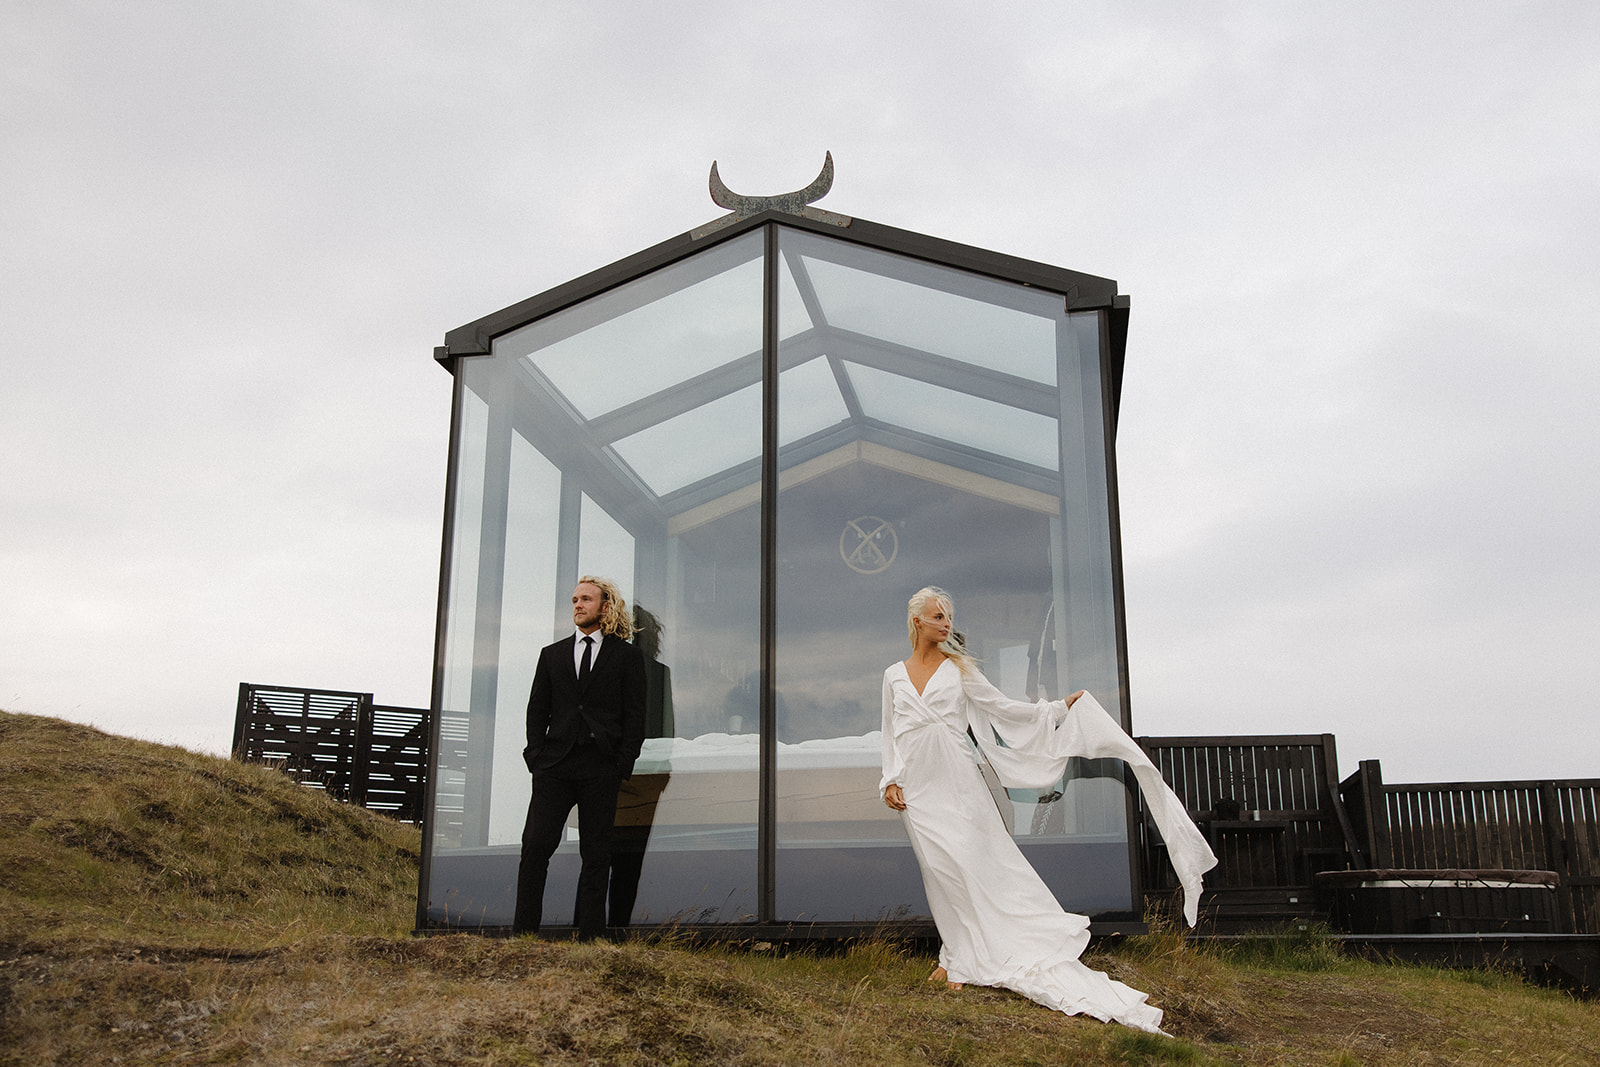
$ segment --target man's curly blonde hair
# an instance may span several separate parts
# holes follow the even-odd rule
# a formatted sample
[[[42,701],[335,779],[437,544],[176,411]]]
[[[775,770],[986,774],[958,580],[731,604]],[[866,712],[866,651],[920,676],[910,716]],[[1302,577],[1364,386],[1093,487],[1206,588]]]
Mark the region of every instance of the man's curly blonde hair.
[[[632,620],[625,601],[615,584],[606,578],[586,575],[580,578],[577,584],[592,584],[602,591],[602,604],[600,628],[604,634],[626,640],[631,637],[633,630]]]

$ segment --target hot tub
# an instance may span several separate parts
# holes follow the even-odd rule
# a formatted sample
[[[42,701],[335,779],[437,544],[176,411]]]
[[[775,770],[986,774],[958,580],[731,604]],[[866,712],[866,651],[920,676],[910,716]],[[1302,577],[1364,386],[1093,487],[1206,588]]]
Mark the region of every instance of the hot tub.
[[[1349,933],[1380,934],[1528,933],[1558,933],[1558,876],[1555,872],[1527,870],[1375,870],[1320,871],[1313,880],[1319,907],[1329,914],[1333,928]]]

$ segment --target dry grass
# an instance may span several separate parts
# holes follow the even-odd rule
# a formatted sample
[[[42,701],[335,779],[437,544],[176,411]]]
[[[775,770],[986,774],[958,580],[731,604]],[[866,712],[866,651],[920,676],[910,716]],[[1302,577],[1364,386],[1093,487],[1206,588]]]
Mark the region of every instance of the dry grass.
[[[412,927],[421,836],[417,830],[302,788],[277,772],[171,747],[122,738],[59,720],[0,712],[0,929],[0,943],[79,945],[124,936],[170,944],[258,948],[292,941],[314,930],[398,936]]]
[[[1174,1039],[1052,1013],[1004,991],[969,987],[957,993],[925,982],[933,960],[895,941],[866,941],[831,955],[755,945],[697,946],[660,937],[615,945],[411,936],[417,833],[306,791],[268,772],[52,721],[0,715],[0,1064],[633,1064],[1306,1064],[1310,1065],[1589,1064],[1600,1062],[1600,1008],[1493,972],[1460,973],[1347,960],[1316,936],[1270,941],[1253,950],[1202,950],[1166,927],[1098,953],[1089,962],[1153,994]]]
[[[972,988],[953,993],[924,981],[931,961],[887,943],[863,943],[842,956],[781,955],[735,947],[697,947],[639,942],[620,945],[503,941],[462,935],[417,940],[323,936],[247,955],[130,948],[12,953],[0,968],[8,998],[1,1063],[256,1064],[878,1064],[1593,1064],[1600,1058],[1600,1025],[1594,1007],[1502,977],[1486,982],[1457,974],[1359,963],[1309,973],[1244,967],[1192,949],[1157,959],[1137,959],[1137,952],[1098,956],[1094,962],[1148,988],[1168,1008],[1173,1040],[1052,1013],[1004,991]]]

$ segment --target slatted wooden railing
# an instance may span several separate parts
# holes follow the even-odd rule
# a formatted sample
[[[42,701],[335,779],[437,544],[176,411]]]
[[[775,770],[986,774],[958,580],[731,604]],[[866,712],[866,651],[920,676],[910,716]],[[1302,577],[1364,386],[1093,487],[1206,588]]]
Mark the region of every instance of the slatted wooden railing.
[[[420,825],[422,821],[429,752],[430,716],[426,710],[374,704],[372,694],[240,683],[232,750],[234,759],[277,765],[308,787],[326,790],[331,796]]]
[[[1568,931],[1600,934],[1600,779],[1393,784],[1383,783],[1379,760],[1361,761],[1356,773],[1341,783],[1341,793],[1371,856],[1370,867],[1387,869],[1544,870],[1560,875],[1559,902]]]
[[[1337,760],[1333,734],[1214,737],[1144,737],[1137,740],[1211,841],[1220,866],[1206,878],[1211,890],[1308,887],[1316,871],[1347,868],[1360,862],[1360,851],[1338,793]],[[1145,820],[1143,824],[1146,888],[1157,891],[1170,887],[1171,874]]]

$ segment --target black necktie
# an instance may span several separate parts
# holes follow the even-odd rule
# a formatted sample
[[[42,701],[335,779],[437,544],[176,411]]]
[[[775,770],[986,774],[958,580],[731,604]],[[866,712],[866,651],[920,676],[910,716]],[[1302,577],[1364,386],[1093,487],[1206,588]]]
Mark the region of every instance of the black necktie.
[[[585,635],[583,642],[585,646],[579,670],[578,678],[581,685],[587,683],[591,668],[591,658],[593,638]]]

